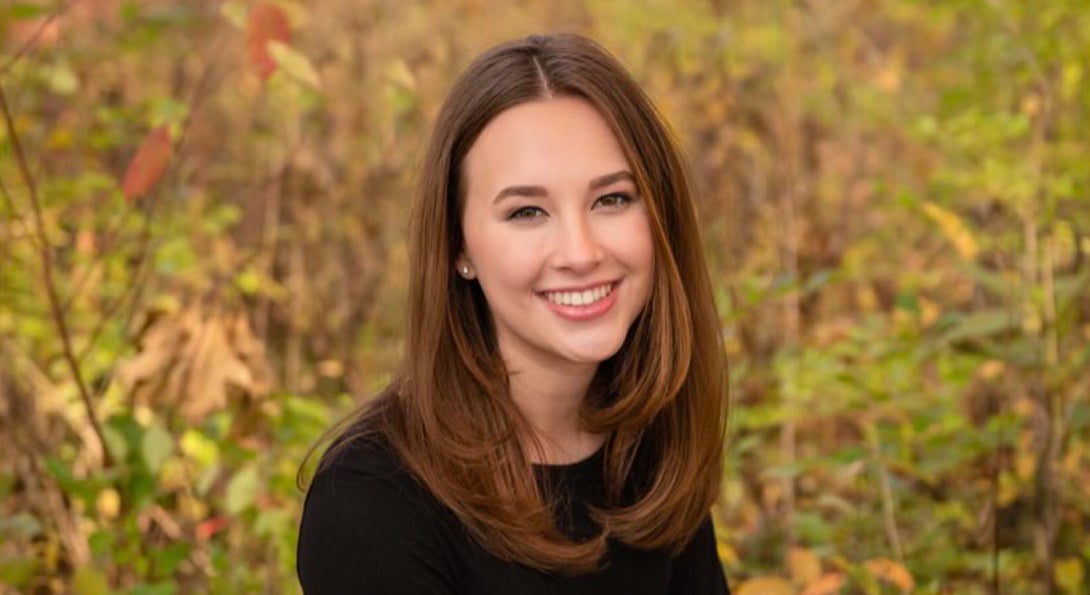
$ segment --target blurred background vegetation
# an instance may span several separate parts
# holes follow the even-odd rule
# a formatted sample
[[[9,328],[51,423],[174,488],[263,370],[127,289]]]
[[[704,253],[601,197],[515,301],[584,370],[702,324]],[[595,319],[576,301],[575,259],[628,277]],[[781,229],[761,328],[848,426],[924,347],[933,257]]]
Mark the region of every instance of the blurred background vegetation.
[[[1090,12],[1077,0],[745,0],[516,2],[510,0],[40,1],[4,2],[0,66],[3,101],[0,296],[0,582],[4,593],[295,593],[294,547],[302,497],[295,484],[296,469],[321,431],[391,379],[401,344],[406,272],[406,209],[425,136],[454,74],[486,46],[533,32],[568,30],[594,35],[631,69],[673,124],[694,170],[732,372],[733,406],[722,497],[714,512],[725,571],[739,593],[1090,593],[1090,92],[1087,53]]]

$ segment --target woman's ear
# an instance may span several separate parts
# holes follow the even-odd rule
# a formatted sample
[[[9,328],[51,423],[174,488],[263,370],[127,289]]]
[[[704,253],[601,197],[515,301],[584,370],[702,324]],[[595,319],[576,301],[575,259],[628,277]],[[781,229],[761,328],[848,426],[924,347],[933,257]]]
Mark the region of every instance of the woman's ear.
[[[471,280],[476,278],[476,274],[468,259],[464,253],[460,253],[455,260],[455,266],[457,271],[460,276],[467,280]]]

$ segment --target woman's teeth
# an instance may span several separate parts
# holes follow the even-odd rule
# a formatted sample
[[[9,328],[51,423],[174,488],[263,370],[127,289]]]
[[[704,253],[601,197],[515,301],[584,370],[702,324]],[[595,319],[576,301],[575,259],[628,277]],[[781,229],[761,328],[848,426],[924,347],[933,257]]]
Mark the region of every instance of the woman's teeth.
[[[590,305],[604,298],[610,294],[612,290],[612,284],[605,284],[598,287],[582,291],[572,292],[545,292],[545,297],[550,301],[558,305],[573,306],[585,306]]]

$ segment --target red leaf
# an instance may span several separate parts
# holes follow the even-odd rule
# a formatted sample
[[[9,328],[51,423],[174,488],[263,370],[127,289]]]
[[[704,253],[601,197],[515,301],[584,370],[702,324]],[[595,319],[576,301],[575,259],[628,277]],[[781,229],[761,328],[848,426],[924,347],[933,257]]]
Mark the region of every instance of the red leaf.
[[[198,540],[203,541],[207,540],[220,531],[227,527],[229,521],[225,518],[220,516],[214,516],[198,523],[195,528],[195,534]]]
[[[148,192],[162,177],[170,160],[173,147],[166,124],[162,125],[148,133],[130,163],[126,171],[123,182],[123,192],[126,199],[130,202]]]
[[[250,11],[247,29],[247,40],[251,65],[262,80],[266,80],[275,71],[277,66],[275,60],[268,54],[268,42],[273,41],[288,43],[291,35],[288,19],[282,10],[276,5],[265,2],[259,2]]]

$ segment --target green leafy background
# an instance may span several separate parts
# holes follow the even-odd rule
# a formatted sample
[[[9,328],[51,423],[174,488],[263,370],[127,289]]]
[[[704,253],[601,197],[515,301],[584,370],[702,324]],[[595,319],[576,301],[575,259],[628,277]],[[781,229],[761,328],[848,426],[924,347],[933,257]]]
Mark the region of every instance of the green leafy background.
[[[422,146],[453,74],[493,43],[540,31],[579,31],[596,37],[627,65],[671,122],[692,166],[731,370],[732,404],[722,495],[714,511],[721,560],[739,593],[1090,593],[1090,101],[1087,54],[1090,13],[1082,2],[1010,0],[741,0],[516,2],[511,0],[274,2],[113,0],[61,2],[5,2],[0,65],[5,117],[0,154],[2,260],[0,269],[0,578],[5,593],[296,592],[294,549],[302,496],[295,483],[298,466],[323,430],[390,380],[400,351],[406,285],[406,211]],[[282,19],[291,35],[254,32],[257,9]],[[268,78],[253,67],[255,52],[276,65]],[[154,143],[161,126],[171,143]]]

